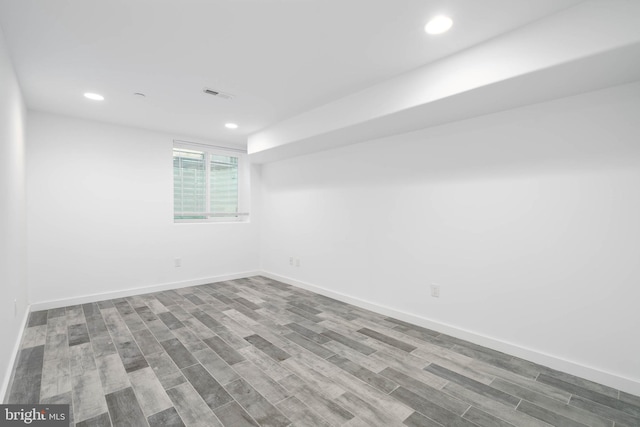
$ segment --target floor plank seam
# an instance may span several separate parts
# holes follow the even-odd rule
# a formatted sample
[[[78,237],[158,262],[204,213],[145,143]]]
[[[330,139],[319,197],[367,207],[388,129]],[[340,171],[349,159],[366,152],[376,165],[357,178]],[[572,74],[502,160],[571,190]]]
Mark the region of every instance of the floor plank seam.
[[[22,337],[7,400],[28,398],[69,402],[75,423],[83,427],[101,422],[120,427],[124,410],[131,410],[142,426],[168,418],[187,427],[198,426],[205,415],[217,426],[347,425],[352,426],[423,425],[561,427],[607,427],[640,425],[640,398],[509,355],[258,276],[250,278],[139,295],[30,313]]]

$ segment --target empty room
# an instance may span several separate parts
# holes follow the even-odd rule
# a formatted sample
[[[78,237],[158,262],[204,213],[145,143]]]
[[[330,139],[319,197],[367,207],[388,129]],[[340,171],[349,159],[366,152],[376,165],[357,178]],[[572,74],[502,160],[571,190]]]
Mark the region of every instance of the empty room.
[[[396,427],[640,427],[640,0],[0,0],[0,426]]]

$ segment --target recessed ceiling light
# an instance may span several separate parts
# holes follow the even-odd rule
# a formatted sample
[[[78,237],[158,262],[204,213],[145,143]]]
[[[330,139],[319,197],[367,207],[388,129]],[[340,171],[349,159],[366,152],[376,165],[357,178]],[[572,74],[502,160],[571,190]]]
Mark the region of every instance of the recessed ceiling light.
[[[449,17],[442,15],[438,15],[430,20],[425,26],[425,32],[432,35],[441,34],[449,30],[453,26],[453,21]]]
[[[104,100],[104,97],[102,95],[94,93],[92,93],[86,92],[88,93],[84,93],[84,96],[89,99],[93,100],[100,101]]]
[[[237,129],[238,127],[238,125],[234,123],[226,123],[225,126],[226,128],[231,129]]]

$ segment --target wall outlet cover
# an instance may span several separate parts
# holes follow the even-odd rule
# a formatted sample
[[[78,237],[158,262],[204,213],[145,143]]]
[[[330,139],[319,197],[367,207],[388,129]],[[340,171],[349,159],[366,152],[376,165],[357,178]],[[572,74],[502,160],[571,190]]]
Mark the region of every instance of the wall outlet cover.
[[[431,296],[437,298],[441,297],[440,296],[440,286],[438,285],[433,284],[432,286],[431,284]]]

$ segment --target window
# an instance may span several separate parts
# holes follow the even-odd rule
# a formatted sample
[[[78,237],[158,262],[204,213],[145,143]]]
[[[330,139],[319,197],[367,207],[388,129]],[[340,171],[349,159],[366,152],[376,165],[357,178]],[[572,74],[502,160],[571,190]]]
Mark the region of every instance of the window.
[[[245,154],[239,150],[222,148],[175,141],[173,151],[174,211],[174,221],[179,222],[231,221],[242,221],[248,218],[244,202],[248,192],[245,187]]]

